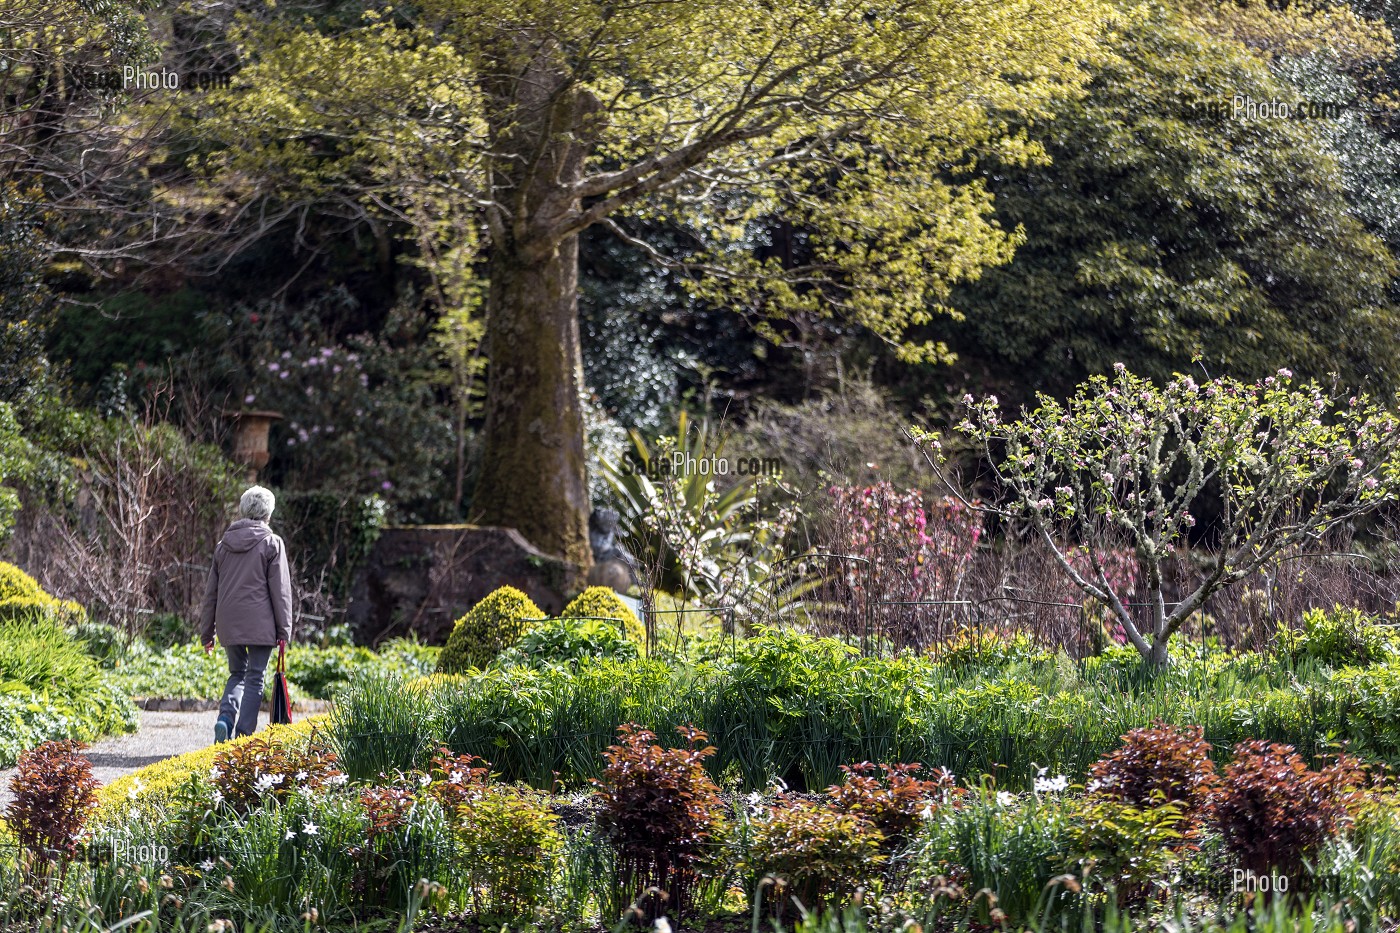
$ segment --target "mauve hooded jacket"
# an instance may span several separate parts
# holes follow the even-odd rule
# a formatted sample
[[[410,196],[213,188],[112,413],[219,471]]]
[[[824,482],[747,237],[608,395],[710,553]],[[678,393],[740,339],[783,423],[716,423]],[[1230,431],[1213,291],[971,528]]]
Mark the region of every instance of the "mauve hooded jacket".
[[[203,601],[201,620],[202,642],[211,643],[216,631],[221,645],[271,646],[291,638],[292,600],[289,567],[284,543],[264,521],[240,519],[231,524],[216,547]]]

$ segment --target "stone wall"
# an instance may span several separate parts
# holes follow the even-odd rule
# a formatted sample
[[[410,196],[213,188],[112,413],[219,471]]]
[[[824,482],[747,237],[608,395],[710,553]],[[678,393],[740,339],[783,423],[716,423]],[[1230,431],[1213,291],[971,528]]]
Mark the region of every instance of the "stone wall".
[[[465,525],[391,527],[384,531],[361,567],[352,586],[347,620],[360,641],[373,642],[382,638],[413,634],[430,643],[443,643],[454,624],[471,606],[500,586],[511,585],[524,591],[548,615],[561,611],[568,596],[582,588],[582,569],[535,548],[514,529]]]

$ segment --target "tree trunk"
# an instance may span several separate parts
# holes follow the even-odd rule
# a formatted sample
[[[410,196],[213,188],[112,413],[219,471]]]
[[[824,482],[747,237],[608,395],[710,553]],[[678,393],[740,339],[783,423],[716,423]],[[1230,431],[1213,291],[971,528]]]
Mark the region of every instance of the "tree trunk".
[[[1163,672],[1167,669],[1169,662],[1168,649],[1170,638],[1164,634],[1154,635],[1151,647],[1151,651],[1147,660],[1149,665],[1154,672],[1159,673]]]
[[[483,466],[472,509],[482,523],[516,528],[534,546],[586,568],[592,563],[587,534],[588,501],[581,392],[581,372],[577,299],[577,237],[570,237],[553,249],[513,248],[515,244],[494,244],[491,260],[487,327],[488,385]]]
[[[506,36],[491,78],[483,84],[493,136],[492,197],[496,205],[490,250],[486,345],[488,372],[483,467],[471,509],[481,522],[515,528],[537,547],[587,569],[592,562],[587,530],[588,500],[582,403],[582,371],[577,302],[578,236],[561,234],[580,207],[574,185],[582,174],[589,144],[585,124],[598,105],[588,93],[570,86],[549,37]]]

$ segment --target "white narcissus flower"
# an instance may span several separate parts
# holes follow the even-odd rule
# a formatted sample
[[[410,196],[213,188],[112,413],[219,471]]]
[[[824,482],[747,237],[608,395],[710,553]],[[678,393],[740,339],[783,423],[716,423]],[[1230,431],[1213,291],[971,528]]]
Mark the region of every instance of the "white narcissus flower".
[[[1015,795],[1006,791],[999,791],[996,795],[996,801],[1000,806],[1007,807],[1016,801]]]
[[[304,825],[302,833],[309,836],[318,834],[318,828],[314,823],[307,821]]]
[[[288,840],[294,839],[296,835],[296,831],[288,829],[285,834],[285,839]]]

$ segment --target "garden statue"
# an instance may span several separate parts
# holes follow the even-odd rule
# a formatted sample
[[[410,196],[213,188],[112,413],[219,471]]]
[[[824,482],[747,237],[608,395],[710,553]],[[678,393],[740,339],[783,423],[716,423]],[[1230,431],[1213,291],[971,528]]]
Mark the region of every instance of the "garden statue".
[[[619,513],[611,509],[594,509],[588,520],[590,546],[594,556],[594,562],[587,575],[587,585],[607,586],[624,595],[637,581],[635,572],[636,560],[617,540]]]

